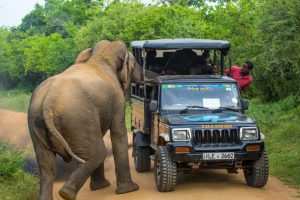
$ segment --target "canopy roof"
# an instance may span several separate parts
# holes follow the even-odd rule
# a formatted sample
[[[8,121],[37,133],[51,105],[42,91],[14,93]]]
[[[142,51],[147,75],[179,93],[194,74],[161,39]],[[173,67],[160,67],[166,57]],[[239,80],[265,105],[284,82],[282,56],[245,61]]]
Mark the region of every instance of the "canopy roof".
[[[230,44],[228,41],[222,40],[199,39],[159,39],[157,40],[150,40],[134,41],[131,43],[131,47],[136,48],[145,48],[166,49],[171,49],[184,48],[205,49],[228,49],[230,48]]]

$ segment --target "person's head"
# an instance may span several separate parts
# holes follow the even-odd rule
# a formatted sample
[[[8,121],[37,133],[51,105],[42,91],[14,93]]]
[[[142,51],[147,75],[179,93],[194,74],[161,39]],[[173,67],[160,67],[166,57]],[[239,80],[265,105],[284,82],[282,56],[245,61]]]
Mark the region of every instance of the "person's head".
[[[243,75],[247,75],[251,72],[249,71],[252,70],[254,66],[254,64],[250,61],[245,61],[244,65],[243,63],[242,72]]]
[[[218,67],[215,63],[212,67],[212,70],[214,74],[217,74],[218,72]]]

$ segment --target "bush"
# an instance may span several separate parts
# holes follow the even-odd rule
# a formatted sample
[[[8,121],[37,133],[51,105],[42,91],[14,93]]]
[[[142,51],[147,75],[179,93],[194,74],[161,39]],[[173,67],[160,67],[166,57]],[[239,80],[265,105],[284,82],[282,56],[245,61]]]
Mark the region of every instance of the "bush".
[[[38,178],[32,175],[27,173],[22,170],[18,170],[15,174],[8,178],[8,177],[4,179],[0,175],[0,199],[3,200],[38,200],[39,195],[38,194],[39,189]]]
[[[22,166],[23,160],[21,154],[15,151],[10,147],[8,145],[0,144],[0,176],[5,177],[9,177],[11,176],[19,170]]]
[[[18,199],[27,200],[38,200],[38,186],[39,186],[37,177],[33,176],[34,175],[28,173],[23,170],[23,158],[22,154],[18,152],[8,145],[0,142],[0,199],[15,200],[20,200]]]

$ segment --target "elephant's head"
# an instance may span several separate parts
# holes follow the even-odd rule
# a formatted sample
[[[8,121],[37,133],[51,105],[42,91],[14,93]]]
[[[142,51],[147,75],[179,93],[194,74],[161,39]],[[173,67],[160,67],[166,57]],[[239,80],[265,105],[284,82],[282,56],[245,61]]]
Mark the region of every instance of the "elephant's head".
[[[92,50],[90,49],[83,50],[78,56],[75,63],[94,62],[99,62],[99,61],[107,63],[116,75],[120,83],[125,95],[129,89],[131,81],[138,83],[142,82],[142,71],[140,66],[137,62],[132,54],[128,51],[126,46],[123,42],[119,41],[115,41],[111,42],[106,40],[102,40],[96,44],[96,45]]]
[[[132,54],[128,51],[126,46],[123,42],[119,41],[115,41],[111,42],[106,40],[101,40],[103,41],[98,42],[93,49],[89,48],[84,50],[80,52],[75,62],[75,64],[83,63],[88,62],[96,62],[103,61],[108,64],[116,75],[120,83],[125,95],[130,87],[130,82],[142,83],[142,71],[140,66],[137,62]]]
[[[122,84],[124,93],[126,94],[130,86],[131,82],[140,83],[142,82],[142,69],[140,65],[139,65],[134,57],[130,52],[126,52],[122,67],[123,68],[119,69],[118,74],[117,72],[120,83]]]

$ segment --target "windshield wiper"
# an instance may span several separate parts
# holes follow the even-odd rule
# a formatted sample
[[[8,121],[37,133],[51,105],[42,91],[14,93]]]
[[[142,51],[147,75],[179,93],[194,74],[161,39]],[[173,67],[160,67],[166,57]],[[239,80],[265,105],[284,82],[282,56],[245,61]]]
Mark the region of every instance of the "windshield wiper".
[[[198,106],[187,106],[186,108],[180,111],[180,114],[187,112],[188,110],[197,109],[210,109],[208,107]]]
[[[240,110],[235,107],[220,107],[212,111],[215,112],[221,112],[225,110],[233,111],[236,112],[240,112],[238,111]]]

